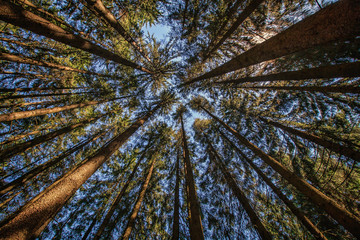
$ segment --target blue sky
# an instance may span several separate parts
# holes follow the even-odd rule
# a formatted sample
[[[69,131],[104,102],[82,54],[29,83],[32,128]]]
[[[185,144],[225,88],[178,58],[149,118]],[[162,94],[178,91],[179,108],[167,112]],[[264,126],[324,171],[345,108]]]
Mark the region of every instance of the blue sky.
[[[166,35],[170,32],[171,28],[168,26],[159,24],[155,24],[150,27],[149,25],[145,25],[143,28],[143,30],[145,33],[145,34],[149,33],[151,35],[153,34],[156,39],[159,40],[164,40],[166,39]]]

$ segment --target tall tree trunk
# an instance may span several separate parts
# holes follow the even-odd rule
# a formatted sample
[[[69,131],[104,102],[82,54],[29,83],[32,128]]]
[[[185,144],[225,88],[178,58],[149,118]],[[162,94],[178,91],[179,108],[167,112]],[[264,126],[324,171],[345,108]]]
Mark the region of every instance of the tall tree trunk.
[[[185,85],[224,74],[230,72],[259,63],[304,50],[313,47],[329,43],[334,41],[347,40],[358,36],[360,32],[360,6],[360,2],[356,0],[341,0],[322,9],[321,10],[262,43],[241,54],[229,61],[211,71],[184,83]]]
[[[19,95],[12,95],[1,98],[0,97],[0,101],[9,100],[18,99],[29,98],[42,97],[46,97],[65,96],[89,94],[99,94],[99,92],[83,92],[79,93],[59,93],[41,94],[37,94]]]
[[[179,238],[179,209],[180,205],[179,200],[179,190],[180,178],[179,159],[179,150],[177,152],[175,172],[176,170],[176,177],[174,202],[173,224],[172,235],[172,240],[178,240]]]
[[[46,189],[16,212],[0,223],[0,239],[32,239],[39,235],[49,222],[63,206],[66,202],[88,178],[92,176],[95,171],[116,151],[149,119],[157,109],[161,107],[161,103],[145,115],[136,121],[122,133],[111,140],[96,152],[93,156],[86,159],[78,166],[66,174]]]
[[[44,91],[60,91],[82,89],[88,89],[88,87],[62,87],[58,88],[54,87],[48,87],[38,88],[34,87],[36,88],[0,88],[0,92],[8,92],[12,93],[17,92],[23,92]]]
[[[217,44],[206,54],[204,59],[203,62],[207,60],[211,55],[214,52],[229,38],[244,21],[245,19],[249,17],[264,0],[252,0],[249,4],[239,15],[236,20],[231,26],[229,30],[225,33]]]
[[[294,71],[283,72],[279,73],[260,76],[251,77],[247,77],[236,79],[216,82],[213,84],[219,84],[236,83],[234,84],[250,82],[252,83],[257,82],[272,81],[278,81],[303,80],[310,79],[331,78],[350,77],[360,77],[360,62],[352,62],[350,63],[346,63],[342,64],[325,66]]]
[[[42,46],[39,44],[30,43],[18,41],[16,40],[5,38],[0,37],[0,41],[1,41],[9,43],[18,45],[28,49],[39,49],[43,51],[50,52],[55,52],[55,50],[53,49],[48,48],[44,47],[40,47]]]
[[[215,160],[215,165],[219,168],[223,175],[228,185],[236,197],[247,213],[249,217],[252,224],[257,231],[263,240],[271,240],[272,238],[271,234],[268,232],[258,216],[255,211],[250,204],[249,201],[243,191],[240,189],[235,180],[232,176],[229,171],[221,160],[219,155],[210,142],[206,135],[204,136],[206,137],[210,150],[214,157],[209,159],[214,160]]]
[[[95,235],[93,239],[93,240],[97,240],[101,237],[103,232],[110,221],[110,220],[119,204],[126,191],[134,177],[137,172],[138,168],[145,156],[146,152],[144,152],[140,157],[137,162],[128,178],[128,179],[116,197],[106,215]]]
[[[233,147],[240,157],[246,161],[256,172],[273,191],[285,204],[298,219],[309,231],[315,238],[316,239],[327,240],[327,239],[323,234],[316,226],[316,225],[312,223],[310,219],[298,208],[282,193],[280,189],[276,187],[266,175],[262,172],[260,168],[255,165],[235,144],[235,143],[230,140],[222,131],[218,130],[223,138]]]
[[[152,175],[156,160],[155,156],[153,159],[146,178],[143,184],[139,193],[139,195],[133,209],[128,221],[127,226],[125,230],[123,235],[118,239],[127,240],[128,240],[130,236],[132,229],[135,223],[136,218],[141,206],[143,200],[149,183]]]
[[[181,115],[180,117],[182,133],[183,151],[184,162],[185,176],[187,198],[189,209],[189,219],[190,239],[195,240],[204,239],[203,230],[201,219],[201,211],[197,196],[194,179],[193,172],[191,164],[189,151],[188,149],[186,135],[184,127],[183,116]]]
[[[353,214],[348,211],[331,198],[327,196],[294,173],[290,171],[275,159],[268,155],[255,145],[250,142],[236,131],[224,122],[208,111],[208,110],[201,106],[201,108],[207,113],[215,120],[223,126],[238,139],[241,143],[247,147],[263,160],[266,163],[270,166],[299,191],[309,198],[313,203],[317,205],[323,209],[334,219],[346,229],[355,236],[360,236],[360,219]]]
[[[352,148],[344,146],[340,144],[329,141],[325,139],[323,139],[315,135],[289,127],[277,122],[275,122],[271,120],[260,117],[259,119],[264,122],[273,126],[277,128],[279,128],[289,133],[315,143],[329,149],[330,150],[334,152],[345,156],[355,160],[356,161],[360,161],[360,152],[359,152]]]
[[[104,19],[106,23],[113,27],[129,44],[133,46],[135,50],[139,52],[144,58],[150,62],[152,62],[151,61],[142,50],[138,44],[131,36],[116,19],[114,15],[105,7],[101,0],[82,0],[82,2],[85,2],[88,7],[92,10],[94,10],[97,15],[97,17],[100,17]]]
[[[8,108],[6,109],[13,108],[18,108],[27,106],[36,105],[43,105],[43,107],[50,105],[53,105],[64,102],[62,101],[64,100],[58,100],[54,101],[45,101],[35,102],[19,103],[12,104],[6,105],[0,105],[0,109],[3,108]]]
[[[5,194],[14,189],[22,185],[31,179],[39,175],[39,174],[56,165],[62,160],[69,156],[78,150],[82,148],[88,144],[96,140],[107,132],[104,131],[99,134],[97,134],[91,138],[78,144],[56,157],[40,165],[39,165],[18,178],[9,183],[5,184],[4,186],[0,187],[0,197]]]
[[[30,12],[26,10],[20,6],[14,4],[6,0],[0,0],[0,20],[2,20],[9,23],[31,31],[37,34],[45,36],[54,40],[65,44],[85,51],[96,55],[105,59],[149,73],[153,73],[151,71],[137,64],[127,60],[99,46],[94,44],[87,40],[79,36],[67,31],[45,19]]]
[[[239,86],[234,87],[237,88],[241,89],[262,90],[264,89],[269,90],[275,90],[296,91],[302,91],[315,92],[328,93],[332,92],[339,93],[350,93],[359,94],[360,92],[360,87],[350,86],[243,86],[245,87]]]

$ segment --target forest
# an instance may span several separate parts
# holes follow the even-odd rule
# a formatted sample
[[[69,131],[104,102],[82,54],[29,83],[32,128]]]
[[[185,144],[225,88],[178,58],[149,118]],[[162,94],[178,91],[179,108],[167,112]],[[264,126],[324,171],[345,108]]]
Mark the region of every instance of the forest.
[[[76,239],[81,240],[136,239],[247,240],[291,239],[354,240],[360,237],[360,0],[0,0],[0,239]]]

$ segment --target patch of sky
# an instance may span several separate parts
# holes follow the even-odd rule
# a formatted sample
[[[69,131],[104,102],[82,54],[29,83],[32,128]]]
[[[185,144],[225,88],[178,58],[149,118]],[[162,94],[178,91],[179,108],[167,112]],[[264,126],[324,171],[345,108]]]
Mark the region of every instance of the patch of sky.
[[[146,33],[145,34],[153,35],[158,41],[167,41],[168,39],[168,34],[170,31],[172,29],[168,26],[161,24],[154,24],[150,26],[149,24],[146,24],[143,28],[142,30]]]

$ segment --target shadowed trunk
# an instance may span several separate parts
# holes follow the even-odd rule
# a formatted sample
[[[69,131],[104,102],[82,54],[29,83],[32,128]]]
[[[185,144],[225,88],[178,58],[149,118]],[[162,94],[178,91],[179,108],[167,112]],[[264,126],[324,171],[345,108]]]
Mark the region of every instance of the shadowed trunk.
[[[188,149],[186,135],[184,127],[183,116],[181,115],[180,117],[182,133],[183,151],[184,162],[185,176],[187,198],[189,209],[189,217],[190,239],[195,240],[204,239],[203,230],[201,219],[201,212],[200,205],[198,201],[192,168],[191,164],[189,151]]]
[[[353,62],[349,63],[312,68],[295,71],[283,72],[275,74],[263,75],[264,76],[246,77],[237,79],[215,82],[213,84],[219,84],[236,83],[234,84],[250,82],[252,83],[257,82],[272,81],[278,81],[303,80],[310,79],[333,78],[348,77],[356,77],[360,76],[360,62]]]
[[[140,118],[136,121],[122,133],[111,140],[96,152],[93,156],[86,159],[81,164],[70,171],[46,189],[20,209],[6,219],[1,222],[0,226],[0,239],[31,239],[36,238],[56,214],[63,206],[88,178],[92,176],[95,171],[108,159],[140,128],[161,105],[159,103],[154,109],[149,111],[146,115]]]
[[[124,240],[128,240],[130,236],[132,229],[135,223],[136,218],[141,206],[143,200],[149,183],[152,175],[156,160],[156,158],[153,159],[146,178],[142,186],[135,204],[131,214],[128,221],[127,226],[122,237],[118,238]]]
[[[223,126],[238,139],[241,143],[247,147],[263,160],[266,163],[270,166],[299,191],[309,198],[313,203],[317,205],[323,209],[334,219],[346,229],[355,236],[360,236],[360,219],[353,214],[348,211],[331,198],[327,196],[294,173],[290,171],[275,159],[268,155],[255,145],[250,142],[236,131],[224,122],[211,113],[205,108],[201,107],[208,114],[215,120]]]
[[[327,239],[323,234],[300,209],[295,206],[281,191],[280,189],[276,187],[266,175],[262,172],[260,168],[255,165],[225,134],[222,131],[218,130],[223,138],[235,149],[239,156],[240,157],[246,161],[257,173],[264,181],[273,191],[285,204],[298,219],[316,239],[327,240]]]
[[[336,41],[347,40],[356,37],[360,32],[360,3],[359,1],[349,0],[341,0],[322,9],[321,10],[262,43],[241,54],[224,64],[205,74],[185,82],[184,85],[190,84],[199,81],[217,76],[243,68],[259,63],[304,50],[313,47]]]
[[[26,10],[19,6],[5,0],[0,0],[0,19],[6,22],[20,27],[31,31],[37,34],[45,36],[54,40],[65,44],[85,51],[96,55],[105,59],[149,73],[153,73],[151,71],[137,64],[123,58],[99,46],[94,44],[87,40],[79,36],[67,31],[45,19],[30,12]]]
[[[9,100],[18,99],[29,98],[42,97],[46,97],[65,96],[89,94],[101,94],[98,92],[83,92],[79,93],[59,93],[41,94],[37,94],[19,95],[12,95],[1,98],[0,97],[0,101]]]
[[[180,205],[179,200],[179,188],[180,178],[179,159],[179,149],[177,152],[176,165],[175,169],[176,173],[176,177],[174,202],[173,224],[172,235],[172,240],[178,240],[179,238],[179,209]]]
[[[303,91],[314,92],[329,93],[333,92],[338,93],[352,93],[356,94],[360,93],[360,87],[350,86],[298,86],[251,86],[247,87],[246,85],[245,87],[239,86],[234,87],[237,88],[241,89],[262,90],[264,89],[269,90],[275,90],[296,91]]]

